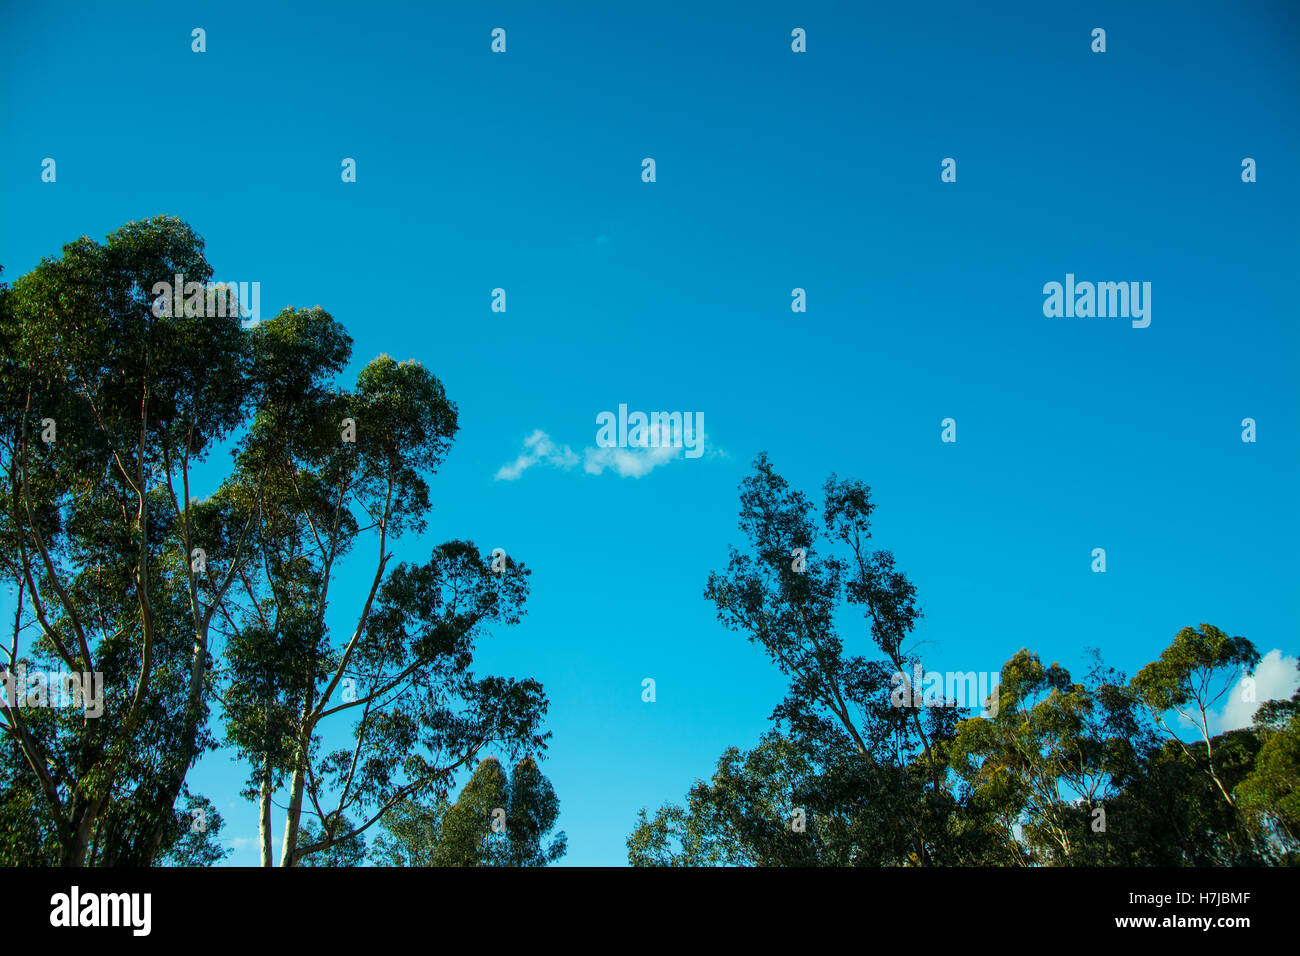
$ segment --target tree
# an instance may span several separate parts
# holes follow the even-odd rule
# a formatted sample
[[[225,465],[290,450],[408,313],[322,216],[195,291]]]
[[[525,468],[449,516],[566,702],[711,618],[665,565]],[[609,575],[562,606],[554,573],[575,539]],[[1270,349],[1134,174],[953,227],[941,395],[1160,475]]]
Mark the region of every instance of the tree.
[[[1268,701],[1257,710],[1255,717],[1255,731],[1262,743],[1251,771],[1233,790],[1242,811],[1249,816],[1266,839],[1280,848],[1283,860],[1291,865],[1300,865],[1300,689],[1288,701],[1280,700]]]
[[[1131,700],[1119,691],[1120,676],[1106,670],[1097,655],[1089,684],[1074,682],[1068,670],[1055,663],[1045,668],[1037,655],[1023,649],[1001,668],[996,712],[988,717],[973,717],[960,723],[947,749],[964,815],[997,821],[996,841],[1008,854],[1000,863],[1061,865],[1096,862],[1097,821],[1103,820],[1107,805],[1136,774],[1140,757],[1133,741],[1141,735]]]
[[[722,754],[711,782],[697,781],[688,794],[686,807],[666,805],[649,818],[644,809],[639,812],[637,826],[627,841],[629,863],[634,866],[781,866],[816,865],[835,852],[833,839],[822,831],[822,817],[804,805],[814,789],[812,761],[797,743],[777,733],[769,733],[750,753],[731,746]]]
[[[1134,678],[1131,685],[1132,692],[1149,710],[1154,721],[1184,753],[1187,757],[1202,766],[1228,805],[1235,805],[1235,799],[1215,768],[1215,752],[1208,722],[1208,713],[1243,673],[1252,672],[1260,657],[1252,643],[1241,637],[1230,637],[1223,631],[1209,624],[1202,624],[1200,628],[1186,627],[1179,631],[1174,640],[1162,653],[1159,659],[1143,668]],[[1167,715],[1171,709],[1195,726],[1205,746],[1203,760],[1198,761],[1169,722]]]
[[[351,833],[356,829],[352,820],[346,817],[327,818],[324,826],[314,819],[306,819],[298,832],[298,844],[301,850],[324,842],[326,848],[301,855],[298,865],[313,868],[353,867],[362,865],[366,857],[366,840],[363,833],[357,833],[343,840],[336,839],[339,835]]]
[[[509,557],[499,569],[469,541],[453,540],[437,546],[425,563],[394,562],[393,545],[403,534],[423,532],[431,505],[429,483],[457,433],[457,411],[438,379],[421,365],[380,356],[360,371],[354,391],[336,389],[329,378],[346,363],[352,342],[327,312],[289,309],[257,329],[252,348],[272,400],[259,410],[237,456],[234,473],[215,497],[215,506],[243,513],[258,504],[248,543],[252,558],[242,570],[223,618],[230,666],[225,684],[227,737],[251,763],[247,793],[259,800],[263,865],[271,865],[270,795],[283,782],[289,789],[280,863],[287,866],[355,839],[409,797],[448,786],[455,772],[488,746],[510,752],[544,749],[545,697],[537,681],[473,676],[474,643],[493,624],[517,624],[526,601],[528,568]],[[369,536],[376,550],[368,589],[342,641],[333,638],[325,615],[333,584],[344,571],[344,560]],[[354,718],[351,748],[320,753],[325,723],[333,716]],[[306,817],[313,818],[317,840],[301,841],[300,830]],[[302,356],[325,353],[328,362],[302,362]]]
[[[1204,771],[1207,747],[1204,742],[1190,742],[1185,753],[1183,743],[1158,739],[1157,745],[1145,755],[1140,771],[1119,794],[1106,803],[1107,827],[1104,840],[1093,843],[1105,851],[1098,862],[1109,865],[1138,866],[1256,866],[1274,863],[1276,855],[1237,807],[1225,802],[1215,783]],[[1235,730],[1211,738],[1219,777],[1231,789],[1250,774],[1260,746],[1259,738],[1249,730]]]
[[[444,795],[433,802],[405,800],[385,822],[385,833],[376,843],[375,861],[384,865],[417,866],[499,866],[532,867],[545,866],[563,856],[567,839],[562,831],[547,845],[546,840],[558,817],[559,805],[552,786],[531,756],[521,759],[509,776],[494,757],[481,760],[454,803],[448,803]]]
[[[213,829],[187,830],[188,813],[206,806],[184,786],[188,769],[216,740],[207,729],[210,703],[222,692],[228,740],[250,761],[249,795],[258,799],[265,862],[270,862],[270,796],[281,783],[290,787],[281,861],[287,865],[351,842],[403,799],[443,787],[485,747],[538,753],[546,700],[539,682],[473,675],[473,645],[491,626],[517,623],[527,594],[527,568],[511,559],[498,569],[468,541],[446,541],[423,564],[395,561],[394,541],[425,529],[430,478],[449,448],[457,428],[456,407],[424,366],[382,356],[363,368],[351,392],[333,384],[352,354],[348,333],[322,309],[287,309],[270,321],[243,328],[236,303],[216,302],[201,238],[174,216],[127,224],[100,244],[83,237],[0,293],[0,571],[15,592],[12,636],[3,651],[6,681],[27,666],[103,676],[103,717],[28,705],[25,695],[0,707],[8,752],[22,768],[0,799],[0,817],[23,822],[31,853],[67,864],[137,865],[214,857]],[[331,587],[348,557],[368,536],[377,549],[368,591],[341,641],[326,626]],[[194,495],[194,466],[230,440],[237,440],[234,468],[210,497]],[[354,747],[321,754],[325,721],[353,717]],[[302,839],[304,813],[316,820],[313,839]],[[161,293],[179,273],[184,276],[175,299]]]
[[[505,852],[497,857],[496,864],[518,867],[543,867],[561,858],[567,850],[567,836],[562,830],[547,844],[546,839],[559,817],[559,802],[551,782],[543,775],[533,756],[526,756],[516,764],[509,780],[508,799],[506,805]]]
[[[829,478],[818,528],[809,502],[785,483],[761,454],[741,488],[740,524],[751,542],[748,554],[732,549],[726,574],[711,574],[706,592],[723,624],[761,646],[791,682],[785,699],[772,714],[774,728],[750,752],[728,747],[710,781],[695,781],[683,805],[667,804],[651,815],[643,808],[627,841],[629,863],[639,866],[949,865],[1010,866],[1255,865],[1300,859],[1294,839],[1300,762],[1296,717],[1300,698],[1259,708],[1256,728],[1213,735],[1207,714],[1241,672],[1258,659],[1250,642],[1207,625],[1181,630],[1173,645],[1132,680],[1105,664],[1096,650],[1083,680],[1025,648],[1008,660],[982,715],[951,700],[916,698],[906,678],[920,662],[903,644],[918,616],[914,589],[887,552],[866,550],[873,505],[867,485]],[[843,604],[860,609],[881,660],[849,654],[836,630]],[[1184,743],[1166,720],[1170,709],[1182,711],[1201,733],[1203,739]]]
[[[210,692],[209,626],[239,560],[223,575],[191,576],[192,508],[177,497],[177,481],[188,492],[190,468],[238,425],[249,400],[247,341],[237,318],[208,320],[196,308],[154,310],[156,285],[182,272],[199,291],[211,275],[200,236],[174,217],[129,223],[100,244],[83,237],[15,282],[0,309],[0,472],[4,504],[0,512],[0,572],[16,591],[12,636],[6,648],[6,678],[24,663],[83,675],[100,674],[107,690],[100,718],[21,706],[3,707],[4,729],[27,771],[21,785],[37,792],[61,863],[149,864],[171,839],[187,770],[212,741],[204,731]],[[239,551],[238,529],[226,528],[212,550]]]
[[[1132,681],[1104,666],[1095,650],[1093,666],[1085,682],[1075,682],[1059,663],[1045,668],[1036,655],[1024,649],[1003,667],[997,715],[963,721],[947,751],[955,772],[960,825],[983,818],[1005,834],[1006,858],[1033,865],[1214,866],[1261,865],[1275,861],[1277,855],[1232,802],[1222,799],[1251,776],[1261,744],[1260,735],[1248,729],[1210,735],[1204,708],[1198,725],[1208,735],[1203,741],[1185,742],[1173,735],[1147,683],[1175,655],[1169,651]],[[1216,695],[1205,693],[1211,674],[1196,677],[1191,698],[1199,697],[1206,708]],[[1207,634],[1218,630],[1202,624]]]
[[[741,487],[740,528],[750,541],[747,553],[731,548],[727,571],[710,575],[704,596],[715,605],[720,623],[760,646],[790,682],[785,698],[772,714],[777,732],[749,755],[728,750],[711,785],[696,784],[687,809],[666,806],[629,838],[629,857],[634,863],[663,862],[926,864],[937,862],[953,800],[942,784],[946,772],[937,744],[953,735],[956,709],[894,707],[890,689],[920,661],[904,644],[920,614],[914,586],[896,566],[892,552],[868,549],[873,503],[865,483],[831,477],[824,483],[819,523],[811,502],[776,473],[766,456],[759,455]],[[859,611],[877,659],[846,652],[836,624],[843,610]],[[790,819],[795,810],[805,811],[804,831],[794,830]]]

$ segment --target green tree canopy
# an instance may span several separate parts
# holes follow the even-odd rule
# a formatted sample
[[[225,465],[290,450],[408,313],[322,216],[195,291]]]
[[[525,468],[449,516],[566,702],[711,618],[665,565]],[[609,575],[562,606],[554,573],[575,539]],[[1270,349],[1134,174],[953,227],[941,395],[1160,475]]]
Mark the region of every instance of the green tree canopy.
[[[627,844],[629,862],[639,866],[942,865],[1055,866],[1140,865],[1254,865],[1296,860],[1296,788],[1300,775],[1296,700],[1270,702],[1258,710],[1256,727],[1215,734],[1213,709],[1259,658],[1252,644],[1207,624],[1179,631],[1169,649],[1132,679],[1106,665],[1095,650],[1084,679],[1024,648],[1005,663],[984,715],[941,699],[920,707],[896,706],[890,690],[920,662],[905,642],[919,613],[915,590],[888,552],[867,550],[873,506],[868,486],[831,477],[825,484],[820,526],[809,501],[777,475],[764,455],[741,485],[740,525],[751,543],[745,552],[732,548],[727,572],[710,575],[706,593],[723,625],[759,644],[789,681],[786,697],[772,713],[774,727],[753,750],[726,749],[711,780],[694,783],[684,805],[666,804],[652,815],[641,809]],[[840,635],[844,606],[860,609],[876,659],[850,652],[854,640]],[[1176,713],[1201,739],[1183,740]],[[801,548],[806,562],[790,559]]]
[[[227,739],[250,764],[247,794],[258,801],[264,863],[271,862],[270,794],[282,784],[289,790],[280,862],[344,858],[360,835],[406,798],[441,792],[488,747],[511,755],[544,750],[546,698],[538,681],[474,674],[474,648],[492,627],[514,625],[524,612],[529,570],[513,558],[499,572],[471,541],[449,540],[414,560],[396,560],[396,542],[423,533],[432,503],[430,483],[458,430],[457,410],[438,379],[420,363],[380,356],[361,369],[351,390],[335,382],[351,360],[352,339],[325,310],[287,308],[270,320],[244,328],[236,309],[213,310],[203,239],[175,216],[130,223],[99,243],[83,237],[0,291],[0,569],[16,598],[13,630],[5,645],[5,678],[28,666],[104,675],[104,713],[3,705],[6,775],[0,818],[22,823],[23,845],[6,852],[68,864],[142,864],[215,859],[221,817],[184,782],[198,756],[218,744],[208,725],[210,706],[220,696]],[[234,465],[209,497],[195,495],[195,466],[233,443]],[[369,562],[363,598],[349,610],[331,585],[356,565]],[[351,730],[351,746],[332,749],[342,736],[323,733],[330,720]],[[180,308],[158,293],[183,274]],[[348,624],[341,635],[330,632],[332,602]]]
[[[385,821],[385,832],[376,842],[375,861],[383,865],[416,866],[499,866],[532,867],[545,866],[564,856],[567,839],[562,831],[547,843],[547,838],[558,819],[559,803],[550,782],[543,774],[531,755],[520,760],[509,775],[494,757],[481,760],[453,804],[443,796],[434,801],[406,800]]]

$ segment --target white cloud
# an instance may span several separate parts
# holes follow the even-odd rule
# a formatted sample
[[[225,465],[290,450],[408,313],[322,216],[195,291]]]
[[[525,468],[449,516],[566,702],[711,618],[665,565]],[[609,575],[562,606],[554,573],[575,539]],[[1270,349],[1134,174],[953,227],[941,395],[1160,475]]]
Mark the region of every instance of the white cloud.
[[[1273,649],[1263,656],[1254,673],[1254,700],[1247,700],[1243,690],[1250,685],[1244,684],[1245,677],[1240,678],[1228,695],[1221,712],[1209,714],[1210,731],[1215,734],[1251,726],[1255,712],[1264,702],[1273,699],[1290,699],[1300,684],[1300,672],[1296,672],[1297,658],[1284,656],[1280,649]]]
[[[570,469],[578,463],[580,457],[568,446],[559,446],[543,431],[539,429],[534,431],[525,439],[523,452],[511,463],[502,466],[495,475],[495,480],[515,480],[527,469],[537,464],[546,464],[566,470]]]
[[[683,451],[682,447],[663,446],[659,447],[589,447],[585,449],[584,470],[590,474],[599,475],[607,468],[614,470],[621,477],[641,477],[660,465],[682,456]]]
[[[537,464],[547,464],[569,471],[581,460],[586,473],[599,476],[609,469],[620,477],[640,478],[661,465],[684,456],[685,452],[680,434],[673,443],[671,429],[661,432],[661,425],[656,422],[646,426],[647,445],[622,447],[585,447],[581,457],[567,445],[559,446],[541,429],[534,430],[525,441],[523,451],[514,461],[499,468],[495,476],[496,480],[516,480],[529,468]],[[725,452],[708,447],[707,435],[699,434],[699,447],[704,449],[707,457],[725,456]]]

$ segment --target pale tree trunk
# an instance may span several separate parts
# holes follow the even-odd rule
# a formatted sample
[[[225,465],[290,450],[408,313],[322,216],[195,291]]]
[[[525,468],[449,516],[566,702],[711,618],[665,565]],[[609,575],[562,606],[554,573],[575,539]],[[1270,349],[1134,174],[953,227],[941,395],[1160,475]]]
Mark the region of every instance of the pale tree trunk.
[[[314,688],[309,687],[301,712],[300,729],[292,774],[281,857],[281,867],[296,865],[295,854],[308,764],[311,759],[311,745],[314,726],[313,713],[315,693]]]
[[[86,867],[90,835],[104,802],[102,798],[90,802],[77,820],[72,840],[63,847],[60,865],[66,867]]]
[[[259,832],[261,851],[261,866],[270,867],[274,865],[273,856],[273,846],[271,822],[271,799],[272,791],[269,758],[265,758],[264,763],[264,776],[261,783],[260,798]]]
[[[299,752],[298,760],[292,775],[280,864],[283,867],[295,865],[294,852],[296,847],[303,796],[305,777],[305,763],[309,756],[305,747]]]
[[[72,841],[64,846],[60,865],[66,867],[84,867],[86,863],[86,857],[92,820],[88,812],[77,825]]]

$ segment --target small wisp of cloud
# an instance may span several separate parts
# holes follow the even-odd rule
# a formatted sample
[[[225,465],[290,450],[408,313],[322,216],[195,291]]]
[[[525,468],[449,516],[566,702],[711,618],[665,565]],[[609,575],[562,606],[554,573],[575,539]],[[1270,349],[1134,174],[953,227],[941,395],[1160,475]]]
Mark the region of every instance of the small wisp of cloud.
[[[695,459],[704,455],[706,437],[702,412],[628,412],[626,404],[620,404],[617,414],[606,410],[595,417],[598,428],[595,445],[585,447],[580,455],[568,445],[557,444],[544,430],[536,429],[524,440],[524,448],[515,460],[500,467],[495,474],[495,480],[517,480],[526,470],[541,464],[569,472],[581,461],[585,473],[598,476],[609,470],[621,477],[639,478],[675,459]]]

